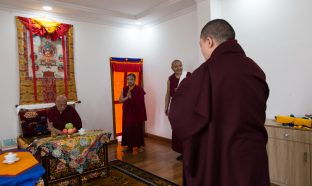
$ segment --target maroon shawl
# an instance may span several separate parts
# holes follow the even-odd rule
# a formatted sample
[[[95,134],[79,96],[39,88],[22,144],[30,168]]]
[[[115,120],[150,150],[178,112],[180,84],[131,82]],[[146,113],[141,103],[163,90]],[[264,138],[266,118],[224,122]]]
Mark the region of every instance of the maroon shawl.
[[[141,87],[135,85],[135,86],[131,91],[131,99],[127,99],[123,104],[123,125],[126,127],[134,125],[138,123],[140,123],[147,120],[145,104],[144,99],[145,92],[144,91]],[[123,89],[123,95],[125,98],[129,90],[129,88],[128,86]]]
[[[179,79],[175,76],[174,72],[169,78],[170,88],[170,97],[173,97],[175,93],[177,86],[178,88]],[[182,153],[183,149],[182,143],[180,141],[176,136],[174,132],[172,132],[172,148],[175,152]],[[187,72],[186,77],[188,77],[192,74],[189,72]]]
[[[172,101],[169,117],[173,130],[183,143],[183,153],[184,171],[186,179],[185,185],[194,186],[269,186],[268,162],[266,149],[267,135],[264,125],[266,117],[265,112],[269,90],[265,80],[265,74],[256,63],[246,56],[243,50],[235,40],[231,40],[220,45],[215,49],[210,59],[193,72],[191,76],[181,83]]]
[[[62,113],[59,112],[56,106],[52,107],[48,112],[47,115],[50,122],[53,122],[53,127],[59,129],[59,130],[63,130],[65,128],[65,124],[68,123],[72,123],[77,130],[79,130],[82,126],[82,122],[80,117],[76,110],[71,106],[68,105]]]
[[[169,78],[170,88],[170,97],[173,97],[175,93],[175,89],[178,87],[179,79],[175,76],[174,72]],[[190,72],[187,72],[186,77],[188,77],[192,74]]]

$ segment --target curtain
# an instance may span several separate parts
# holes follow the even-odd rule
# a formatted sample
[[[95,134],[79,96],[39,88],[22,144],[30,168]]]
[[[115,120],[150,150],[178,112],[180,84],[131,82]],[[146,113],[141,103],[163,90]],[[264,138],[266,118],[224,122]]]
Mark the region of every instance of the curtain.
[[[137,58],[119,58],[113,57],[111,58],[110,59],[112,84],[113,98],[113,107],[114,115],[115,131],[117,136],[118,136],[122,134],[122,103],[119,103],[119,99],[121,91],[127,84],[127,83],[126,79],[128,74],[132,73],[136,75],[136,85],[143,87],[143,59]]]

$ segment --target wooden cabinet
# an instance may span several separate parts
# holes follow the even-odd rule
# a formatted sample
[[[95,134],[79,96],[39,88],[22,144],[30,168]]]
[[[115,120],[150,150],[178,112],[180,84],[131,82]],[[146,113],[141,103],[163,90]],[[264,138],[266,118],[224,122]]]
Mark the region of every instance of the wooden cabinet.
[[[283,186],[312,186],[311,183],[311,157],[312,145],[311,141],[312,137],[312,132],[304,130],[296,129],[285,127],[272,121],[266,121],[266,127],[269,138],[267,146],[268,155],[269,159],[269,166],[270,176],[271,182]]]

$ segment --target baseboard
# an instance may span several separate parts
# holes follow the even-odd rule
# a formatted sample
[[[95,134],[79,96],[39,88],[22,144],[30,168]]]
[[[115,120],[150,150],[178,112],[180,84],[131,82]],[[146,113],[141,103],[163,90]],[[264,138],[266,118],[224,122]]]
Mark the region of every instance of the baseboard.
[[[169,143],[171,143],[171,139],[166,138],[161,136],[153,135],[155,134],[145,133],[145,135],[149,138],[154,139],[158,141]]]
[[[144,136],[158,141],[169,143],[171,143],[171,139],[170,139],[163,137],[152,134],[146,133],[145,132]],[[118,140],[117,139],[113,139],[111,140],[110,140],[109,144],[117,144],[118,142]]]

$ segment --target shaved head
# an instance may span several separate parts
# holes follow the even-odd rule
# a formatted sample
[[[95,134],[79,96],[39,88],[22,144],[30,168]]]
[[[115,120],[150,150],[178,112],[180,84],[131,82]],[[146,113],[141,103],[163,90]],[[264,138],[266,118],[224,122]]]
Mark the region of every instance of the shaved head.
[[[226,21],[222,19],[216,19],[207,23],[203,28],[201,32],[201,36],[199,36],[203,39],[206,39],[207,37],[211,37],[215,39],[218,43],[222,43],[231,39],[235,39],[235,32],[232,26]]]
[[[171,65],[172,67],[176,64],[179,63],[183,64],[182,63],[180,60],[176,59],[172,61]]]
[[[56,97],[56,101],[55,103],[57,108],[60,113],[61,113],[66,109],[67,105],[67,99],[65,95],[60,95]]]
[[[59,101],[66,101],[67,103],[67,99],[65,95],[60,95],[56,97],[56,102]]]
[[[172,61],[171,65],[171,69],[174,71],[175,75],[179,76],[180,75],[181,75],[183,70],[183,66],[181,61],[177,59],[176,59]]]

